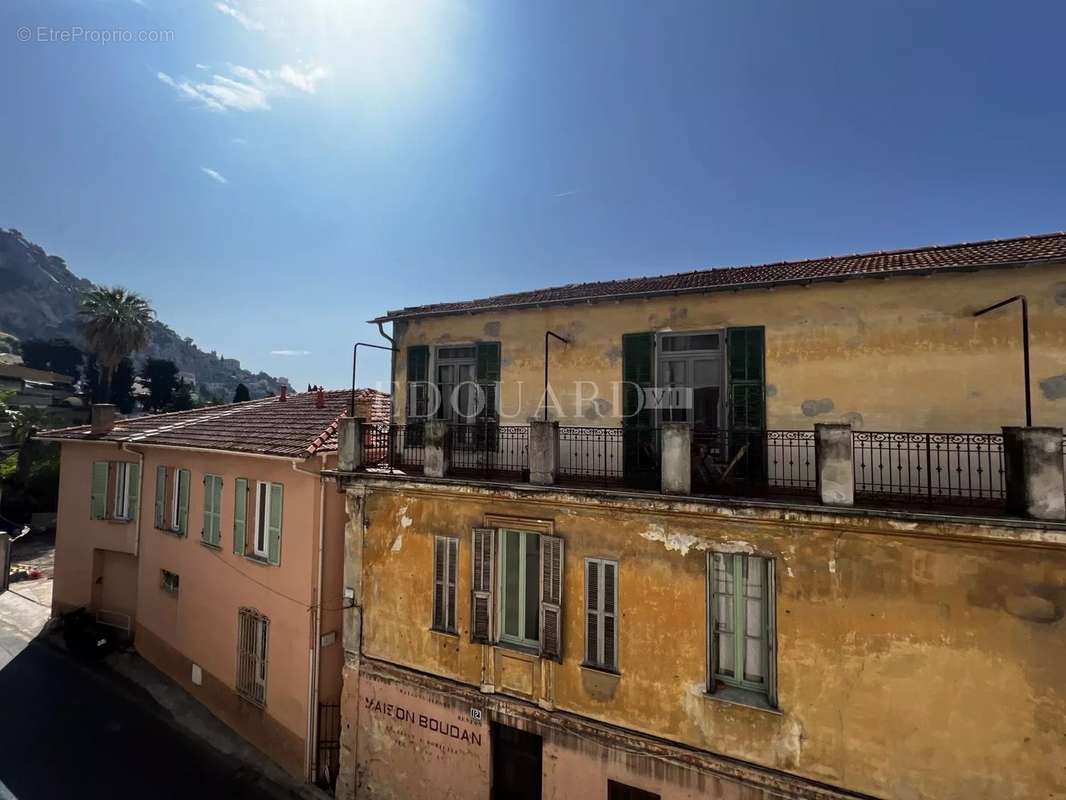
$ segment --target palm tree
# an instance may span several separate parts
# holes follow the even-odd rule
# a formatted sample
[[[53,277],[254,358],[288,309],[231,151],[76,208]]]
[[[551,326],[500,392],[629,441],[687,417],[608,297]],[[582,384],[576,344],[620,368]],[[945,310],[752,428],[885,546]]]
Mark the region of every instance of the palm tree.
[[[146,347],[150,337],[149,327],[156,313],[142,296],[119,287],[99,287],[85,293],[81,305],[82,329],[89,348],[96,356],[102,372],[102,388],[104,398],[110,397],[110,386],[112,375],[123,358]]]

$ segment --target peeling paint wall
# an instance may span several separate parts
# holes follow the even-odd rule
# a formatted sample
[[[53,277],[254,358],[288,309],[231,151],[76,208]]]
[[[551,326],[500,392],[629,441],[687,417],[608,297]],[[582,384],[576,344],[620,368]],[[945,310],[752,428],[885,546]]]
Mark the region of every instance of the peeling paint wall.
[[[563,663],[544,662],[531,674],[535,703],[852,791],[887,797],[1015,800],[1065,795],[1066,643],[1066,549],[996,543],[975,526],[866,517],[819,517],[797,510],[773,519],[754,513],[694,513],[682,504],[647,504],[647,510],[619,510],[563,492],[500,500],[462,486],[368,488],[363,549],[363,655],[478,688],[493,677],[488,652],[505,650],[470,643],[470,531],[490,514],[550,520],[565,542]],[[706,555],[709,550],[758,553],[776,559],[779,713],[730,703],[706,694]],[[583,558],[619,560],[619,677],[583,668]],[[459,536],[458,637],[432,632],[432,536]],[[569,775],[572,753],[552,767]]]
[[[621,334],[646,331],[695,331],[747,325],[765,325],[768,422],[771,428],[810,428],[814,422],[847,422],[871,430],[995,431],[1003,425],[1024,424],[1020,318],[1012,307],[975,319],[972,312],[1006,297],[1024,292],[1030,302],[1034,424],[1066,425],[1066,390],[1060,390],[1066,341],[1066,304],[1062,303],[1064,264],[920,277],[896,277],[703,295],[698,294],[418,319],[395,324],[396,346],[499,340],[502,344],[502,411],[518,424],[535,415],[543,390],[543,336],[548,328],[570,339],[572,344],[551,343],[551,384],[565,415],[588,425],[617,425],[620,405],[610,386],[621,379]],[[395,379],[403,387],[406,363],[402,354],[396,361]],[[406,406],[399,392],[394,414],[402,421]],[[601,387],[598,395],[591,393],[590,381]]]

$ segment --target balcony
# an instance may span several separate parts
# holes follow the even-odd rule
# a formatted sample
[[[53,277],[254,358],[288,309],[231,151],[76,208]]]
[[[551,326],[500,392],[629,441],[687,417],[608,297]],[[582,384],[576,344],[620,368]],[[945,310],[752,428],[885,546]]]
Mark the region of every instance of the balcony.
[[[596,427],[561,424],[500,425],[488,420],[467,425],[433,420],[409,425],[358,424],[359,445],[353,471],[508,482],[730,498],[771,499],[808,503],[825,502],[825,492],[819,485],[819,430],[732,430],[698,431],[682,425],[655,427]],[[846,426],[817,426],[834,430],[848,452],[830,455],[851,471],[850,497],[835,505],[921,509],[949,513],[1008,514],[1008,462],[1003,433],[854,431]],[[1060,462],[1066,467],[1066,440],[1059,431]],[[673,473],[663,465],[673,459]],[[427,457],[435,466],[427,471]],[[663,435],[673,429],[672,439]]]

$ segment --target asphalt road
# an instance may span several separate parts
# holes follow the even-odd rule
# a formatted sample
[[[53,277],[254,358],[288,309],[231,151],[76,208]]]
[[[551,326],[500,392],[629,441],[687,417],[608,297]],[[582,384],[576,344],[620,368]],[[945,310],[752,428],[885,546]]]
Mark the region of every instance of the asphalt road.
[[[0,800],[41,800],[45,798],[108,798],[228,798],[292,797],[287,792],[182,731],[146,692],[102,665],[81,660],[43,639],[35,639],[0,671]]]

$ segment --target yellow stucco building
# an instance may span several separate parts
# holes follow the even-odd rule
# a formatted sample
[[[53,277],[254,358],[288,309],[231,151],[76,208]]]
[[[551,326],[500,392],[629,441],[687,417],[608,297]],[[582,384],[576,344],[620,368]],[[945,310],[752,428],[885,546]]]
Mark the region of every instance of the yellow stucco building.
[[[396,392],[391,426],[345,421],[336,475],[346,495],[344,673],[340,797],[751,798],[1025,798],[1066,796],[1066,523],[1062,429],[1066,416],[1066,234],[590,284],[391,312]]]

